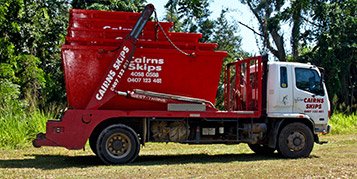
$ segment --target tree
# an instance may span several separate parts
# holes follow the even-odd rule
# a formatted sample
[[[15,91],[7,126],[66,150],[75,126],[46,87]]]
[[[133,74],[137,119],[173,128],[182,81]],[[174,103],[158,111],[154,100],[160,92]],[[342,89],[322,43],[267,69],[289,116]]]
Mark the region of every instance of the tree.
[[[339,99],[334,102],[334,106],[342,106],[341,110],[345,110],[349,112],[355,111],[357,108],[357,92],[356,88],[357,84],[357,59],[356,55],[357,45],[356,41],[357,37],[356,29],[357,27],[357,19],[355,11],[357,4],[355,0],[347,0],[342,2],[338,1],[329,1],[331,2],[319,1],[313,5],[313,19],[314,21],[311,28],[313,28],[308,35],[312,38],[315,42],[310,51],[302,55],[299,61],[304,62],[311,62],[325,69],[325,78],[331,101],[335,96]]]
[[[248,6],[256,18],[259,24],[260,35],[263,43],[263,50],[267,49],[275,56],[281,61],[286,61],[286,53],[284,40],[283,35],[279,33],[280,27],[280,21],[279,17],[273,12],[280,12],[283,2],[279,0],[275,1],[271,0],[261,1],[263,0],[242,0],[241,2],[248,5]],[[271,44],[271,38],[274,43],[275,47]]]
[[[2,71],[0,74],[0,81],[2,85],[2,92],[20,91],[16,95],[8,95],[14,100],[20,100],[24,101],[28,109],[33,109],[38,107],[43,108],[53,103],[57,104],[65,104],[65,97],[64,80],[61,68],[61,46],[64,42],[68,24],[68,11],[71,5],[76,8],[106,9],[111,10],[138,11],[146,0],[122,1],[111,0],[107,1],[83,0],[72,0],[74,1],[60,0],[55,1],[49,0],[33,0],[29,1],[19,0],[1,0],[0,9],[0,39],[1,45],[0,52],[0,68]]]
[[[143,8],[143,4],[146,3],[146,0],[124,0],[126,1],[111,0],[105,1],[101,0],[72,0],[71,3],[72,7],[78,9],[87,9],[106,10],[126,11],[131,12],[138,12],[142,10]]]
[[[44,86],[44,75],[43,71],[40,67],[40,61],[34,54],[29,51],[28,44],[21,36],[24,34],[25,27],[28,27],[25,20],[26,18],[24,14],[26,13],[25,9],[26,5],[23,1],[17,0],[19,1],[3,1],[0,7],[1,14],[0,18],[1,34],[0,38],[1,44],[0,67],[1,71],[0,75],[1,89],[1,94],[5,98],[1,98],[1,102],[5,102],[1,109],[7,109],[11,105],[18,105],[23,102],[18,99],[23,100],[30,110],[34,109],[37,105],[37,98],[39,94],[39,90]],[[33,33],[34,39],[37,34]]]
[[[208,18],[211,12],[209,10],[209,0],[170,0],[166,3],[165,7],[167,11],[166,19],[169,21],[174,22],[175,26],[174,29],[177,31],[198,32],[203,34],[201,41],[204,42],[208,41],[212,33],[213,25],[213,21]]]
[[[327,0],[302,0],[298,1],[270,0],[265,1],[259,0],[241,0],[248,6],[259,22],[260,34],[262,38],[263,46],[276,56],[280,61],[284,61],[289,57],[283,41],[283,32],[280,31],[280,27],[283,22],[291,21],[291,32],[289,33],[291,41],[291,56],[290,60],[302,62],[311,62],[314,64],[325,68],[326,77],[326,82],[330,98],[338,99],[333,106],[342,106],[349,111],[357,108],[356,99],[356,53],[356,23],[357,23],[355,11],[356,7],[356,0],[337,1],[333,0],[325,1]]]
[[[23,40],[19,42],[19,49],[23,49],[21,53],[28,53],[40,59],[39,66],[44,72],[45,83],[43,87],[40,88],[37,97],[39,100],[39,106],[43,108],[51,103],[62,104],[66,102],[63,74],[61,68],[60,46],[64,43],[65,34],[67,29],[69,4],[64,0],[53,1],[45,0],[38,0],[36,1],[24,1],[24,15],[22,21],[22,25],[21,36]]]
[[[291,1],[279,0],[241,0],[242,3],[247,5],[251,11],[254,15],[258,22],[260,32],[259,35],[261,38],[263,46],[263,51],[269,50],[279,61],[287,61],[287,50],[284,38],[285,33],[281,31],[281,27],[282,23],[290,21],[292,25],[290,34],[291,44],[292,57],[296,60],[299,56],[299,49],[302,48],[300,41],[306,37],[301,34],[301,28],[304,23],[303,19],[304,19],[303,15],[308,13],[310,9],[311,2],[307,0],[295,0]]]
[[[223,91],[224,93],[222,86],[223,88],[225,73],[224,75],[226,65],[242,57],[248,56],[246,52],[244,52],[241,48],[242,37],[237,35],[238,31],[237,25],[229,23],[226,17],[226,13],[228,12],[228,9],[222,9],[222,10],[219,17],[214,21],[214,28],[212,37],[212,41],[218,43],[218,50],[223,50],[228,52],[228,56],[225,58],[223,63],[220,77],[219,86],[218,91],[217,89],[216,105],[219,109],[223,109],[224,96]]]
[[[226,15],[229,12],[227,8],[222,10],[220,16],[215,20],[211,20],[210,17],[211,12],[208,10],[209,5],[209,1],[205,0],[198,1],[178,0],[169,0],[165,6],[166,10],[167,10],[166,19],[170,21],[171,20],[177,25],[173,28],[177,31],[185,31],[202,33],[203,37],[202,36],[201,42],[209,42],[218,43],[218,50],[223,50],[228,52],[228,57],[224,59],[220,77],[219,86],[218,91],[217,89],[216,105],[218,108],[223,109],[223,93],[224,73],[226,64],[227,64],[236,60],[240,57],[247,56],[247,54],[241,50],[241,38],[238,34],[238,29],[237,24],[232,24],[227,20]]]
[[[178,0],[168,0],[168,1],[164,7],[166,8],[166,14],[164,20],[175,23],[174,24],[174,26],[172,30],[177,32],[182,31],[182,22],[180,22],[180,19],[177,10]]]

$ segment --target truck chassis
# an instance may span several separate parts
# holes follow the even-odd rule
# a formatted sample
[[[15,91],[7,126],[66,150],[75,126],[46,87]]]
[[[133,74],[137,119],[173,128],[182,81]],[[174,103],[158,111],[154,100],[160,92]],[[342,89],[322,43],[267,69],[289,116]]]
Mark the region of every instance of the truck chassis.
[[[228,64],[225,73],[225,82],[223,86],[225,99],[225,111],[217,110],[212,103],[206,100],[184,96],[134,89],[130,91],[120,91],[114,90],[106,92],[108,85],[108,75],[104,75],[102,85],[97,88],[100,93],[95,93],[85,109],[68,109],[59,120],[49,120],[46,125],[46,133],[39,133],[33,143],[34,147],[49,146],[60,146],[70,149],[82,149],[88,141],[93,152],[106,164],[121,164],[134,161],[140,150],[140,145],[146,142],[175,142],[193,144],[230,144],[247,143],[256,154],[270,154],[277,150],[283,157],[294,158],[305,157],[309,156],[315,142],[320,143],[315,130],[315,123],[305,114],[294,114],[287,116],[267,117],[267,56],[258,56]],[[134,52],[137,39],[149,18],[154,10],[153,5],[148,5],[145,9],[135,26],[120,48],[120,56],[111,63],[110,67],[119,67],[115,69],[108,69],[107,74],[119,72],[124,73],[130,63]],[[147,101],[166,104],[167,110],[112,110],[99,109],[117,95],[124,96],[132,100]],[[120,68],[117,63],[119,58],[123,64]],[[123,75],[114,77],[119,81]]]

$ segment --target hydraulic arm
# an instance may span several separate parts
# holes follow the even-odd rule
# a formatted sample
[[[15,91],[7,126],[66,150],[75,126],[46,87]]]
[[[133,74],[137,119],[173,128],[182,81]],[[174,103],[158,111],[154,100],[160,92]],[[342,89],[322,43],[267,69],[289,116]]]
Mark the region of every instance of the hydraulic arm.
[[[119,54],[116,59],[113,60],[108,68],[99,85],[93,95],[86,108],[87,109],[97,109],[103,105],[111,99],[116,95],[115,91],[118,87],[123,76],[131,61],[136,48],[137,40],[142,31],[149,19],[153,12],[155,8],[152,4],[147,4],[140,17],[136,23],[134,27],[130,33],[124,41],[119,49]]]

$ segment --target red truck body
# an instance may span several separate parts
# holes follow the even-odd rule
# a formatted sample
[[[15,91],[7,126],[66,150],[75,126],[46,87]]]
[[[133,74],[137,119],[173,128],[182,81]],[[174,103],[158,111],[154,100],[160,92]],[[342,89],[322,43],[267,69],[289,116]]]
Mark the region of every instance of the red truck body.
[[[260,56],[234,62],[227,65],[224,84],[219,86],[220,75],[223,61],[227,54],[223,51],[214,51],[218,44],[210,43],[199,43],[202,34],[173,32],[168,31],[174,24],[170,23],[146,22],[153,10],[153,5],[148,5],[143,13],[97,11],[93,10],[71,10],[66,44],[62,46],[62,59],[69,109],[65,111],[60,120],[51,120],[47,122],[45,134],[40,133],[33,142],[35,147],[48,146],[60,146],[70,149],[80,149],[84,147],[88,138],[92,151],[106,163],[125,163],[133,161],[139,153],[140,145],[148,141],[161,142],[202,143],[248,143],[255,148],[261,146],[268,151],[275,151],[277,143],[277,137],[280,126],[284,126],[283,120],[272,120],[268,124],[266,114],[267,57]],[[217,91],[224,91],[224,111],[216,109],[214,105]],[[268,138],[263,136],[273,136]]]
[[[205,99],[214,103],[223,59],[227,53],[208,51],[196,52],[196,57],[190,57],[182,54],[176,50],[172,49],[150,49],[147,48],[135,50],[133,62],[126,72],[117,90],[124,91],[129,91],[134,89],[138,89]],[[118,56],[118,52],[108,52],[114,48],[107,47],[69,46],[63,46],[62,53],[67,95],[69,105],[75,109],[85,109],[97,87],[100,86],[100,81],[105,74],[110,63]],[[153,102],[147,102],[131,99],[118,95],[99,109],[136,110],[166,110],[165,104]],[[102,54],[98,53],[101,49],[108,51]]]

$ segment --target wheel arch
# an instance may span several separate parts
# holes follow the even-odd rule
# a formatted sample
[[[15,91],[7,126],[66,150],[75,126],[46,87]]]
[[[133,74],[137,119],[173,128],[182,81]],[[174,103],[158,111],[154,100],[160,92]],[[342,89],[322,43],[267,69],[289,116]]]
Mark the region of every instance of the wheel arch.
[[[146,140],[146,119],[144,118],[137,118],[133,117],[129,118],[121,117],[112,117],[114,118],[109,118],[102,121],[95,126],[90,135],[89,139],[94,138],[92,139],[96,140],[101,132],[102,131],[110,125],[121,124],[125,125],[133,129],[139,136],[139,140],[141,144],[144,144]]]
[[[302,117],[304,118],[274,118],[269,120],[273,121],[271,123],[271,129],[269,138],[268,142],[268,146],[274,148],[278,147],[277,146],[277,139],[282,129],[288,124],[296,122],[304,124],[310,129],[313,134],[314,138],[315,143],[316,142],[319,140],[317,135],[315,134],[314,133],[314,122],[311,118],[307,117]]]

